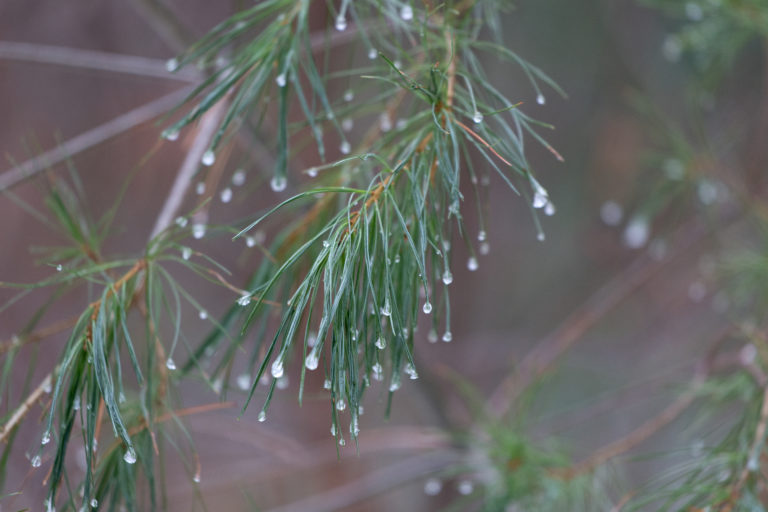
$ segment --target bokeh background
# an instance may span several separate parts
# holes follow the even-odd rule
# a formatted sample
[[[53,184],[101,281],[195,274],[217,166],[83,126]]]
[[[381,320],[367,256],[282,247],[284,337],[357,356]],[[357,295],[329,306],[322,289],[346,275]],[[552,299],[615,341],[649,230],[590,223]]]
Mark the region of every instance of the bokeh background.
[[[743,178],[742,170],[766,141],[754,141],[768,117],[760,107],[766,95],[764,51],[756,43],[741,51],[708,108],[691,107],[690,92],[697,75],[694,65],[665,55],[664,44],[680,23],[659,11],[629,0],[520,0],[502,22],[507,45],[549,74],[568,92],[567,100],[548,92],[545,106],[536,104],[534,92],[516,67],[493,65],[492,79],[511,97],[524,102],[528,112],[557,128],[545,135],[566,160],[562,164],[531,143],[530,158],[557,207],[556,216],[543,218],[546,241],[538,242],[528,207],[498,182],[490,188],[489,254],[481,257],[479,271],[469,272],[458,264],[452,289],[454,342],[431,344],[422,339],[415,350],[421,379],[407,382],[395,398],[391,418],[385,421],[386,392],[375,388],[366,398],[359,452],[349,445],[338,452],[329,434],[329,405],[316,380],[302,408],[296,402],[296,376],[274,399],[267,423],[257,423],[258,406],[237,417],[245,395],[235,387],[226,396],[238,406],[187,418],[187,426],[196,443],[202,467],[201,483],[194,487],[188,469],[171,454],[167,458],[168,510],[198,510],[201,496],[210,510],[320,510],[318,503],[344,511],[437,510],[456,499],[458,478],[439,474],[444,488],[434,497],[424,492],[425,483],[443,463],[434,450],[447,444],[441,432],[458,433],[472,425],[472,415],[450,375],[459,375],[487,397],[534,345],[562,329],[575,329],[577,340],[537,390],[527,426],[534,437],[558,436],[577,460],[626,433],[670,402],[718,333],[729,324],[728,301],[715,277],[720,248],[751,243],[739,227],[707,236],[707,210],[693,198],[654,212],[647,242],[638,248],[628,247],[625,229],[635,213],[648,211],[648,199],[674,155],[657,142],[667,136],[652,111],[690,135],[704,159],[718,158],[719,166],[701,165],[707,174],[727,183]],[[0,169],[7,170],[71,138],[188,85],[184,80],[163,76],[163,63],[179,51],[178,39],[198,37],[232,12],[238,2],[169,1],[181,27],[175,35],[158,23],[153,1],[90,1],[0,0]],[[72,156],[95,218],[110,208],[129,175],[131,180],[106,249],[112,254],[140,254],[191,140],[160,142],[162,108],[153,118]],[[33,248],[62,242],[7,194],[0,198],[0,281],[32,282],[54,271],[36,256]],[[30,468],[28,457],[39,441],[41,414],[39,408],[28,417],[12,451],[3,494],[20,492],[1,501],[2,510],[41,509],[44,472]],[[224,181],[240,166],[247,170],[247,182],[227,205],[214,198],[210,213],[213,222],[234,222],[279,199],[268,187],[271,162],[238,149],[222,171]],[[155,77],[48,62],[7,51],[9,41],[143,57],[159,70]],[[25,361],[36,365],[33,383],[51,369],[67,336],[64,332],[33,345],[3,376],[20,381],[27,377]],[[223,236],[199,243],[234,272],[233,281],[244,280],[260,256]],[[43,292],[30,294],[0,312],[0,340],[10,340],[48,296]],[[684,451],[691,443],[684,418],[640,446],[644,452]],[[230,292],[179,274],[213,316],[232,303]],[[652,459],[617,466],[615,470],[628,489],[649,479],[659,467]],[[181,384],[180,404],[189,406],[218,400],[210,388],[193,378]],[[69,317],[87,305],[87,289],[72,293],[47,314],[51,323]],[[45,173],[11,188],[13,194],[37,207],[43,205]],[[183,323],[190,337],[207,327],[191,310]],[[40,46],[44,60],[71,60]],[[4,414],[19,397],[2,397]],[[67,173],[59,163],[49,173]],[[192,208],[197,198],[191,194],[185,206]],[[1,289],[4,301],[14,295]]]

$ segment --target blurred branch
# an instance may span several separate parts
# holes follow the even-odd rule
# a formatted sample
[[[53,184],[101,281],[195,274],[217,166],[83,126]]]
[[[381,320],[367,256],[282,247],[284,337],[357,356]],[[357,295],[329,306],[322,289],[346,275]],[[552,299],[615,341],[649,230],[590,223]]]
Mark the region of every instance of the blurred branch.
[[[415,479],[437,471],[456,461],[456,457],[452,452],[441,451],[412,457],[399,461],[387,467],[369,473],[361,478],[327,491],[317,493],[293,503],[272,509],[271,512],[331,512],[339,510],[387,491],[404,484],[410,483]]]
[[[72,156],[97,145],[148,121],[169,110],[176,105],[190,92],[190,88],[183,88],[130,111],[62,143],[55,147],[0,174],[0,192],[13,187],[40,172],[63,161]]]
[[[133,0],[133,4],[144,18],[148,21],[154,30],[175,52],[180,53],[195,41],[196,37],[189,28],[180,21],[174,10],[162,0]]]
[[[27,397],[24,401],[14,412],[9,419],[0,430],[0,442],[4,441],[9,434],[26,415],[37,400],[44,394],[50,391],[52,380],[52,374],[48,373],[40,383]]]
[[[167,71],[164,61],[138,56],[132,56],[106,52],[21,42],[0,41],[0,59],[49,64],[142,76],[189,82],[194,82],[200,79],[201,75],[193,68],[186,68],[174,73]]]
[[[61,320],[52,324],[22,336],[14,337],[11,339],[0,343],[0,354],[4,353],[25,344],[38,342],[53,335],[75,326],[80,315],[76,315],[69,318]]]

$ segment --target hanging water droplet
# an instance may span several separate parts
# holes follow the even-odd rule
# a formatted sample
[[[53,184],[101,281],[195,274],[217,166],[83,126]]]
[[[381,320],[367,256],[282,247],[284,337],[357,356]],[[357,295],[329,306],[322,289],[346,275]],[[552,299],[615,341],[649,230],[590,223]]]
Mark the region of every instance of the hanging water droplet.
[[[317,335],[315,332],[310,332],[307,337],[307,344],[310,348],[315,346],[316,345],[318,340]]]
[[[72,407],[74,411],[76,411],[80,410],[81,406],[81,400],[80,396],[76,396],[73,401],[73,405]]]
[[[349,154],[351,151],[351,146],[349,142],[345,140],[341,143],[340,148],[339,147],[341,153],[345,155]]]
[[[382,337],[378,337],[375,343],[376,348],[379,348],[377,349],[382,350],[386,348],[386,342]]]
[[[285,190],[287,186],[287,179],[283,176],[274,176],[270,182],[271,189],[275,192],[281,192]]]
[[[37,468],[41,466],[42,461],[40,455],[35,455],[31,460],[31,465],[33,468]]]
[[[127,400],[125,395],[122,391],[121,393],[120,391],[118,399],[121,404],[126,402],[126,400]]]
[[[398,376],[394,375],[389,387],[389,392],[394,392],[398,390],[401,386],[401,384],[400,380]]]
[[[52,390],[52,385],[50,377],[49,379],[44,380],[43,387],[43,392],[47,394],[50,394]]]
[[[400,12],[400,16],[404,21],[408,21],[412,20],[414,15],[412,7],[407,4],[402,7]]]
[[[192,250],[188,247],[183,247],[181,251],[182,258],[185,260],[189,260],[190,256],[191,258]]]
[[[175,224],[181,228],[183,228],[187,226],[188,220],[186,217],[180,216],[175,219]]]
[[[61,264],[57,264],[56,267],[55,266],[57,272],[61,272],[63,270],[63,266]]]
[[[486,231],[482,230],[481,229],[478,233],[477,238],[479,242],[485,241],[487,237],[487,235]]]
[[[177,58],[171,58],[166,61],[165,66],[167,71],[169,72],[173,72],[177,70],[179,66],[179,62]]]
[[[541,191],[536,191],[532,202],[532,206],[537,209],[545,207],[548,202],[548,197],[545,191],[543,194]]]
[[[344,101],[349,102],[353,101],[354,97],[354,93],[352,90],[348,90],[344,93],[344,95],[343,97]]]
[[[199,318],[202,320],[204,320],[208,318],[208,314],[206,310],[200,310],[198,314]]]
[[[379,119],[379,126],[382,132],[389,132],[392,128],[392,122],[389,113],[385,111],[380,114]]]
[[[480,124],[483,122],[484,118],[483,113],[482,115],[479,111],[475,111],[472,119],[475,124]]]
[[[490,245],[488,242],[484,242],[480,244],[479,249],[479,253],[484,256],[490,253]]]
[[[343,398],[336,401],[336,408],[338,411],[342,411],[346,409],[346,403]]]
[[[479,265],[477,259],[473,256],[468,259],[467,263],[467,267],[469,271],[475,271],[478,269]]]
[[[397,69],[401,69],[402,65],[401,61],[399,60],[395,60],[393,63],[394,67]]]
[[[247,306],[251,301],[251,295],[249,294],[244,294],[237,300],[237,304],[241,306]]]
[[[381,314],[388,317],[391,316],[391,306],[389,300],[389,298],[387,298],[382,308],[381,309]]]
[[[170,128],[163,131],[161,136],[165,139],[169,141],[174,141],[178,139],[180,133],[178,129]]]
[[[91,499],[90,504],[91,508],[97,508],[98,506],[98,501],[96,498],[92,498],[94,499]]]
[[[442,276],[442,280],[445,286],[449,285],[453,282],[453,278],[452,274],[449,269],[446,269],[443,274]]]
[[[331,388],[331,382],[329,379],[325,379],[323,384],[323,388],[327,390],[330,390]]]
[[[237,385],[240,390],[245,391],[249,390],[252,384],[250,374],[244,373],[238,376],[236,380]]]
[[[430,343],[436,343],[438,340],[438,335],[437,331],[433,328],[427,333],[427,338]]]
[[[343,445],[344,447],[346,443],[344,439],[345,438],[340,438],[338,444],[343,447]]]
[[[223,377],[219,377],[213,381],[212,385],[211,385],[213,392],[217,394],[221,394],[223,387]]]
[[[546,99],[543,94],[539,93],[537,96],[536,100],[539,105],[543,105],[546,103]]]
[[[424,314],[429,314],[431,313],[433,308],[431,303],[427,301],[428,302],[425,302],[422,309]]]
[[[206,225],[202,223],[195,223],[192,228],[192,230],[193,238],[198,239],[200,239],[204,237],[206,232]]]
[[[646,243],[650,234],[650,228],[648,220],[646,217],[638,215],[632,218],[624,230],[623,237],[624,244],[631,249],[637,249],[643,247]]]
[[[134,464],[137,460],[137,456],[135,451],[133,447],[129,447],[125,452],[123,458],[124,461],[128,464]]]
[[[223,189],[220,193],[220,198],[221,202],[226,204],[230,202],[233,196],[233,192],[232,192],[231,188],[228,187]]]
[[[322,244],[324,248],[328,248],[330,246],[330,242],[327,240],[323,240]]]
[[[234,186],[241,186],[245,183],[246,179],[246,174],[243,169],[239,169],[234,172],[232,176],[231,181]]]
[[[51,440],[51,435],[50,431],[45,431],[43,434],[41,441],[42,446],[43,445],[47,445]]]
[[[271,366],[271,373],[274,378],[281,378],[284,374],[284,364],[280,359],[276,359]]]
[[[424,489],[424,493],[430,496],[435,496],[441,492],[442,488],[442,483],[439,479],[435,478],[430,478],[425,482]]]
[[[166,366],[168,370],[172,370],[170,371],[176,370],[176,365],[172,358],[168,358],[166,362]]]
[[[606,225],[613,226],[617,226],[621,221],[623,217],[623,208],[616,201],[609,200],[604,202],[600,209],[600,215],[601,219]]]
[[[452,341],[453,337],[451,331],[447,331],[443,334],[442,339],[442,341],[447,343]]]
[[[342,31],[346,30],[347,26],[347,21],[345,16],[341,15],[339,15],[336,19],[335,23],[335,27],[337,31]]]
[[[211,166],[215,163],[215,159],[216,157],[214,151],[209,149],[203,154],[201,161],[202,164],[206,166]]]
[[[370,48],[368,54],[369,61],[370,60],[375,60],[378,54],[377,50],[374,48]]]
[[[358,436],[360,432],[358,419],[356,416],[352,416],[352,418],[350,424],[350,432],[354,437]]]
[[[378,381],[381,381],[383,377],[383,369],[380,363],[376,362],[373,366],[372,364],[371,371],[372,369],[374,379]]]
[[[349,118],[344,118],[346,119],[343,119],[341,124],[342,130],[346,132],[350,132],[353,128],[354,127],[354,123],[353,119]]]
[[[554,205],[550,200],[546,205],[545,204],[544,211],[545,215],[549,216],[553,216],[556,212],[556,209]]]
[[[206,184],[203,182],[197,182],[195,191],[197,195],[202,195],[205,193],[206,189]]]
[[[408,363],[405,367],[404,372],[409,376],[411,380],[415,380],[418,379],[418,375],[415,368],[412,364]]]
[[[464,495],[469,495],[474,491],[474,486],[472,482],[468,480],[463,480],[458,483],[457,488],[459,494]]]
[[[285,73],[281,73],[276,77],[275,81],[277,85],[281,88],[286,86],[287,82],[287,78]]]
[[[537,240],[542,242],[545,241],[546,237],[545,233],[542,231],[541,231],[537,233]]]
[[[290,383],[288,376],[281,376],[283,377],[278,378],[276,384],[276,388],[280,390],[284,390],[288,388],[289,386],[289,381]]]
[[[265,411],[261,410],[257,418],[258,421],[261,422],[265,422],[266,420],[266,415]]]
[[[336,428],[335,424],[332,424],[330,428],[330,432],[333,437],[337,436],[336,435]]]
[[[196,483],[200,483],[201,481],[201,475],[199,471],[199,469],[193,476],[193,481]]]
[[[319,356],[312,350],[306,357],[305,361],[305,365],[308,370],[317,370],[319,363]]]

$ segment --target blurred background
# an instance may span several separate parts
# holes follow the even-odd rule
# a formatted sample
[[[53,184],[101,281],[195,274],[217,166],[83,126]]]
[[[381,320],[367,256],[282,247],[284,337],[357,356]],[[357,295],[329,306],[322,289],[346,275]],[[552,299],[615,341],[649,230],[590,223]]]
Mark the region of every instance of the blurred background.
[[[329,405],[321,392],[322,380],[310,379],[303,407],[297,404],[297,373],[277,392],[266,423],[257,422],[258,406],[237,417],[245,396],[234,383],[226,398],[235,406],[187,417],[186,425],[198,451],[202,476],[195,486],[189,468],[171,452],[165,460],[169,510],[199,510],[201,497],[209,510],[438,510],[459,498],[476,476],[441,471],[456,459],[450,448],[452,435],[472,435],[473,410],[457,390],[456,377],[476,387],[479,396],[488,398],[535,345],[559,340],[570,348],[544,373],[526,417],[526,429],[535,440],[556,436],[576,461],[624,435],[671,403],[714,343],[733,322],[732,298],[721,284],[718,271],[723,250],[757,245],[740,206],[745,192],[759,198],[765,178],[768,116],[765,50],[759,40],[748,40],[732,53],[716,80],[697,62],[686,59],[677,32],[696,17],[684,1],[666,10],[627,0],[519,0],[503,21],[508,46],[555,79],[568,92],[567,100],[548,93],[543,106],[518,68],[492,64],[492,79],[533,116],[557,128],[544,136],[564,156],[564,164],[531,143],[528,153],[558,212],[543,219],[546,241],[538,242],[528,206],[498,183],[490,188],[488,239],[490,250],[474,273],[457,264],[453,289],[453,342],[416,343],[420,380],[406,382],[394,399],[390,418],[385,421],[386,389],[374,388],[366,397],[359,447],[337,448],[329,434]],[[171,78],[164,70],[165,61],[233,12],[240,2],[172,1],[173,22],[154,0],[72,2],[0,0],[0,169],[13,173],[18,165],[84,133],[68,149],[95,218],[109,209],[131,175],[106,252],[133,255],[141,253],[191,140],[161,141],[162,117],[181,96],[170,96],[194,83],[194,70]],[[0,200],[0,281],[33,282],[55,271],[39,261],[34,248],[59,244],[54,232],[19,205],[18,198],[41,208],[47,173],[16,183],[17,174],[0,174],[7,192]],[[221,170],[222,184],[240,167],[247,169],[247,181],[223,204],[215,187],[210,213],[212,223],[234,222],[280,199],[266,186],[272,171],[267,142],[250,153],[239,147]],[[3,495],[2,510],[41,509],[44,473],[28,464],[42,430],[40,408],[29,414],[11,452]],[[9,379],[38,381],[53,366],[67,336],[64,331],[30,346],[3,375]],[[232,282],[245,281],[260,255],[222,235],[198,243],[233,272]],[[27,295],[0,311],[0,339],[9,340],[50,297],[44,292]],[[642,453],[686,452],[692,444],[685,412],[680,419],[637,446]],[[650,479],[664,464],[652,458],[615,465],[616,497]],[[231,293],[179,272],[179,277],[214,318],[232,302]],[[217,397],[203,381],[182,382],[179,404],[186,406],[217,402]],[[87,290],[79,290],[46,314],[48,325],[69,318],[87,305]],[[82,50],[142,58],[135,61],[107,60],[99,70]],[[189,336],[204,332],[206,322],[190,311],[183,324]],[[4,415],[21,396],[3,396]],[[49,173],[66,173],[66,164],[57,162]],[[185,208],[192,208],[198,198],[188,196]],[[15,295],[2,289],[3,303]],[[25,361],[37,366],[29,377]]]

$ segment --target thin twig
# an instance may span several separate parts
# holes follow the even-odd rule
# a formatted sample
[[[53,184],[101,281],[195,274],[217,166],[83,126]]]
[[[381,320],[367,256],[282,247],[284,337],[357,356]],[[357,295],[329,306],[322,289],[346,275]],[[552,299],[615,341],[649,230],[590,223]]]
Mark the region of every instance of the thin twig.
[[[223,100],[218,102],[205,113],[201,120],[199,130],[178,172],[176,179],[151,232],[150,239],[155,237],[171,225],[180,208],[192,180],[200,164],[202,156],[208,148],[219,126],[219,123],[226,112],[228,101]]]
[[[17,424],[23,419],[37,400],[44,394],[50,391],[52,382],[52,373],[45,376],[41,382],[27,397],[21,405],[17,408],[9,419],[0,430],[0,442],[4,441]]]
[[[201,74],[191,67],[172,73],[167,70],[165,62],[159,59],[82,49],[22,42],[0,41],[0,59],[39,63],[133,75],[147,77],[187,82],[195,82],[201,79]]]
[[[20,164],[0,174],[0,192],[6,190],[63,161],[72,156],[108,140],[150,120],[167,111],[177,104],[191,91],[188,87],[162,97],[128,112],[62,143],[38,156]]]
[[[21,337],[14,337],[13,339],[0,343],[0,354],[4,353],[25,344],[35,343],[68,329],[75,325],[80,315],[76,315],[69,318],[64,319],[47,326],[39,329]]]

